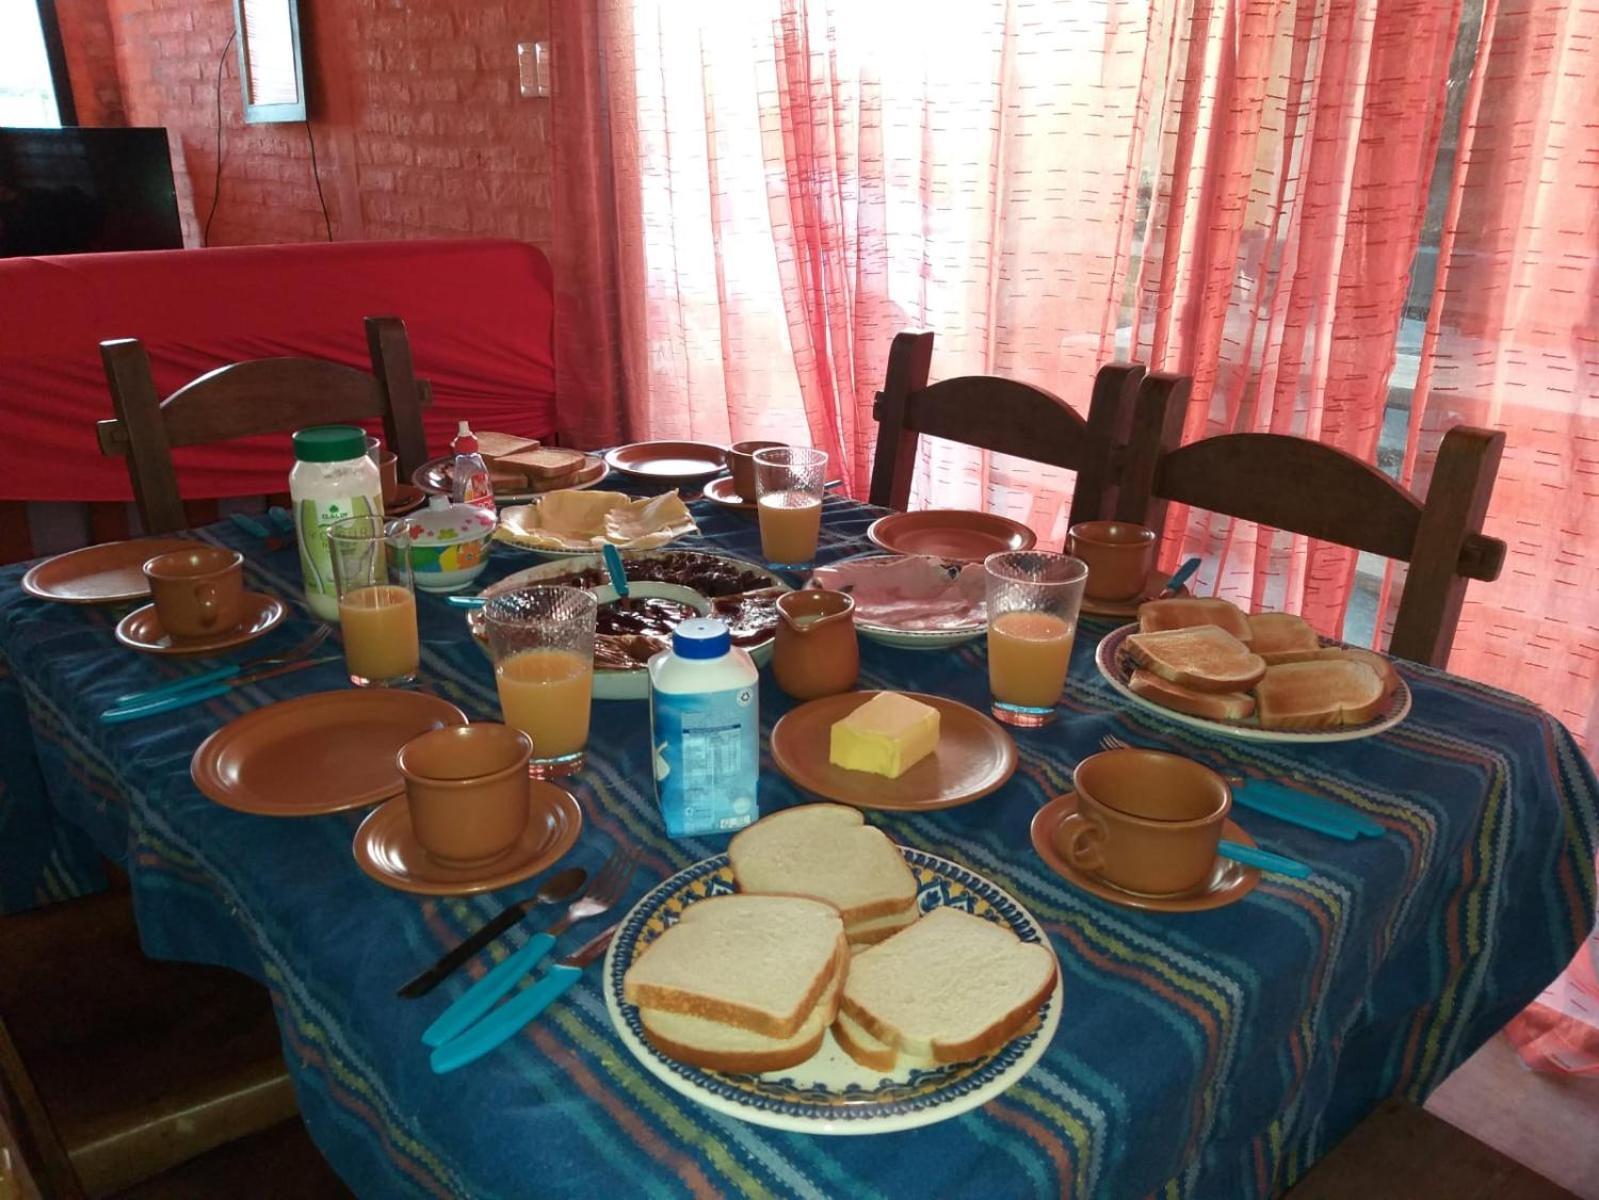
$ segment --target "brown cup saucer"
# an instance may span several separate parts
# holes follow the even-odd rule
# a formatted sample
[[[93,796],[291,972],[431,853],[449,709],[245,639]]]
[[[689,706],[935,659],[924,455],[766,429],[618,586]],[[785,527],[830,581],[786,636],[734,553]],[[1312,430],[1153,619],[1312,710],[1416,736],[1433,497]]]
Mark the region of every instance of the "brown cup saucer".
[[[241,602],[241,619],[235,626],[203,638],[191,639],[175,639],[162,628],[154,603],[148,604],[126,615],[116,626],[115,636],[120,643],[133,649],[154,654],[177,656],[213,654],[247,643],[275,628],[286,617],[286,606],[276,598],[263,593],[244,591]]]
[[[703,487],[702,498],[725,509],[741,511],[755,512],[757,508],[756,502],[745,501],[736,490],[731,476],[724,476],[710,481]]]
[[[412,483],[401,482],[396,485],[392,497],[385,502],[385,517],[392,517],[408,513],[420,507],[426,500],[428,494],[420,487]]]
[[[1175,896],[1151,896],[1127,891],[1076,867],[1063,858],[1056,847],[1057,832],[1064,826],[1078,819],[1076,792],[1070,792],[1053,800],[1038,810],[1031,824],[1031,838],[1035,851],[1053,871],[1081,889],[1120,906],[1159,912],[1194,912],[1222,907],[1237,901],[1254,889],[1260,879],[1261,871],[1219,857],[1208,885],[1198,891]],[[1251,848],[1257,844],[1249,834],[1231,820],[1225,820],[1221,837]]]
[[[1084,594],[1081,603],[1081,613],[1087,615],[1113,617],[1137,617],[1139,606],[1157,596],[1164,586],[1171,573],[1158,569],[1151,569],[1143,594],[1138,597],[1126,600],[1113,600],[1097,599]],[[1177,591],[1177,596],[1186,596],[1190,594],[1186,586]]]
[[[430,895],[461,895],[505,887],[528,878],[546,869],[570,850],[583,826],[580,804],[565,789],[540,781],[530,781],[528,823],[522,835],[507,851],[486,862],[467,866],[444,865],[431,857],[415,839],[406,795],[397,796],[369,814],[358,828],[352,847],[355,859],[363,871],[382,884],[401,891]]]

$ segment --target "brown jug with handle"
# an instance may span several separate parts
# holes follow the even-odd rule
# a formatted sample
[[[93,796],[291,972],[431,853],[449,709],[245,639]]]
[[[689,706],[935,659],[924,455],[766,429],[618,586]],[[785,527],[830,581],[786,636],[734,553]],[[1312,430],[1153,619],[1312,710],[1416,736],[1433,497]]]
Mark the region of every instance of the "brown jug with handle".
[[[859,655],[854,619],[854,600],[844,592],[816,589],[808,589],[785,594],[775,603],[779,616],[773,660],[773,673],[780,688],[794,699],[808,700],[843,692],[853,687],[859,672]]]

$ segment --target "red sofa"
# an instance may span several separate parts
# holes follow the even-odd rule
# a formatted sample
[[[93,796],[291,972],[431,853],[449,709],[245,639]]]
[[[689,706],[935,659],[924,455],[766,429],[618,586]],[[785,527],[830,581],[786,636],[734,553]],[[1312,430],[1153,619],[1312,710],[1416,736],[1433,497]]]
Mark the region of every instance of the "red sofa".
[[[121,501],[131,496],[124,461],[100,457],[93,427],[111,411],[97,346],[103,339],[131,336],[145,341],[163,395],[203,372],[234,360],[281,355],[312,356],[368,367],[362,317],[395,314],[406,323],[417,374],[433,384],[433,404],[425,416],[429,447],[441,453],[461,417],[477,426],[548,439],[555,431],[552,279],[545,255],[531,245],[502,239],[293,245],[105,254],[0,260],[0,501]],[[282,492],[291,462],[287,437],[276,436],[181,450],[175,455],[186,500]]]

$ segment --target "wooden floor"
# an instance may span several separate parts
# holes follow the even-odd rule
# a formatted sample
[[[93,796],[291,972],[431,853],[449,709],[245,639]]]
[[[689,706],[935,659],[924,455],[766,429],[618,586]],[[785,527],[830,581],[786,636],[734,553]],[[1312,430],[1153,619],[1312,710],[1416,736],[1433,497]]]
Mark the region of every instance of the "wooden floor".
[[[1599,1200],[1599,1077],[1556,1075],[1528,1071],[1507,1041],[1498,1035],[1466,1062],[1429,1098],[1425,1109],[1585,1200]]]

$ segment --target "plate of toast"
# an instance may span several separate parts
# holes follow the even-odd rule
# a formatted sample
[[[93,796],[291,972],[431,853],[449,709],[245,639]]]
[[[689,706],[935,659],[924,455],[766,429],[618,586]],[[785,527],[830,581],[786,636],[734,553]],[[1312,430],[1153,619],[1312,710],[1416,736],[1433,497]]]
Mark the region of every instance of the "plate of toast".
[[[1381,654],[1322,637],[1300,617],[1283,613],[1247,614],[1224,599],[1179,597],[1148,602],[1139,607],[1138,621],[1114,630],[1099,643],[1095,664],[1116,692],[1183,725],[1246,740],[1293,743],[1343,742],[1377,735],[1400,723],[1411,710],[1411,690],[1391,662]]]
[[[607,953],[603,984],[608,1013],[622,1042],[647,1070],[673,1090],[719,1113],[773,1128],[828,1135],[883,1133],[927,1125],[965,1113],[1014,1086],[1042,1056],[1058,1026],[1062,1005],[1061,971],[1040,924],[994,883],[952,861],[895,844],[853,808],[818,803],[782,810],[735,834],[726,853],[703,860],[657,885],[625,918]]]
[[[478,434],[479,452],[487,465],[495,500],[500,503],[525,501],[551,491],[590,488],[603,481],[610,473],[604,458],[577,450],[543,445],[538,440],[505,433],[486,432]],[[446,455],[425,462],[413,472],[412,482],[428,494],[449,494],[451,490],[454,455]]]

